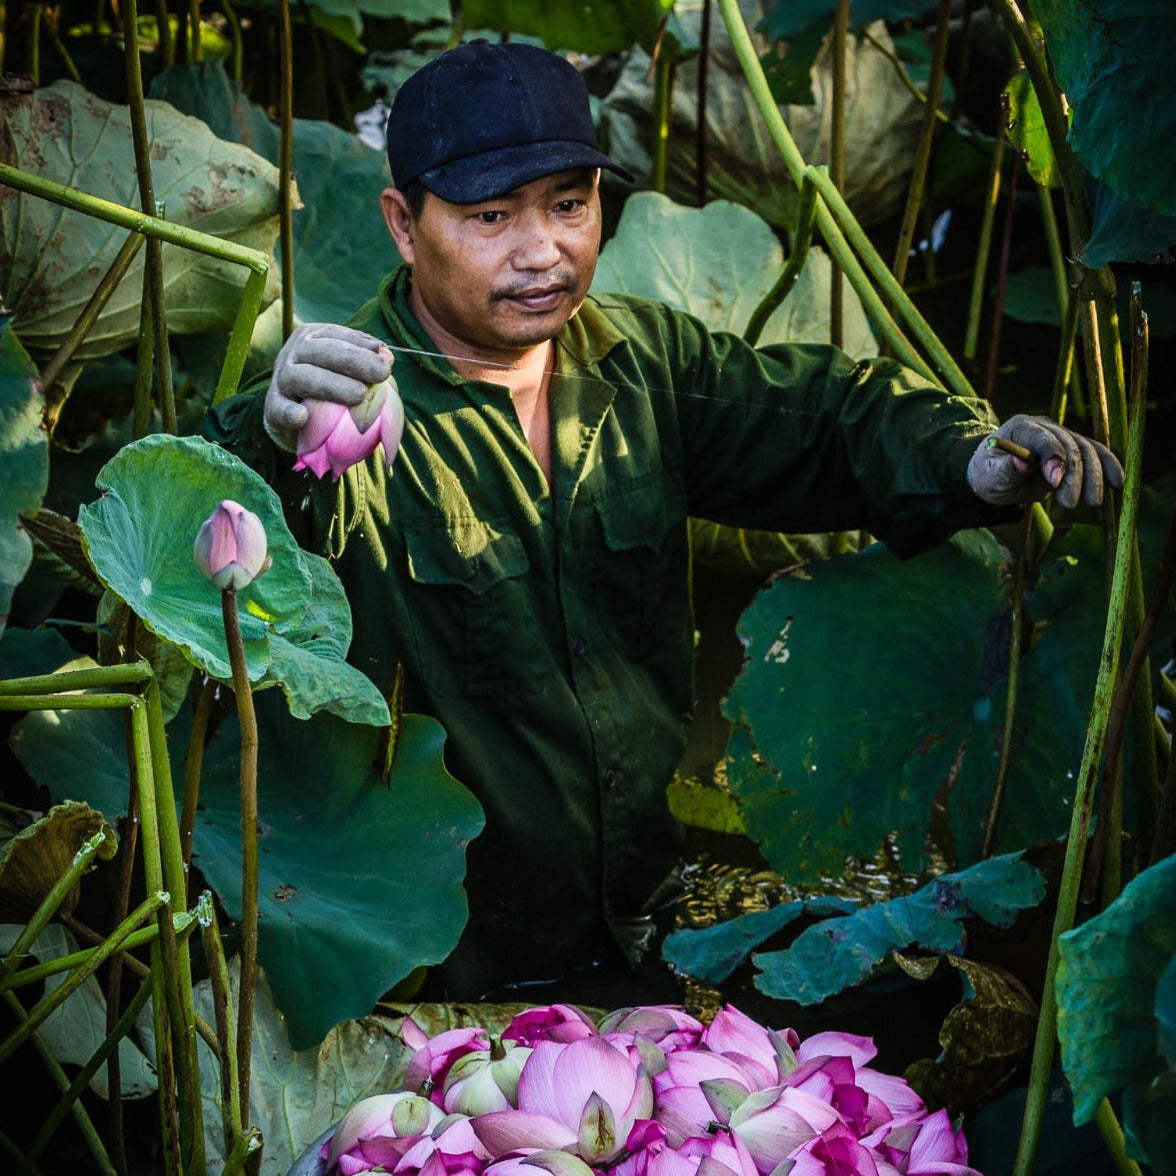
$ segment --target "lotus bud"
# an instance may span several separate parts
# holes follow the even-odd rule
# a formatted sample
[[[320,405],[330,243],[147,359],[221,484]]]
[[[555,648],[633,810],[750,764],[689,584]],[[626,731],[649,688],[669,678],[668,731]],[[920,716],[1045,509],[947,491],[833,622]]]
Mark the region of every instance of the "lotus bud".
[[[404,425],[404,408],[395,380],[390,376],[382,382],[369,386],[366,396],[357,404],[350,407],[331,400],[308,399],[304,403],[310,414],[298,437],[296,469],[310,469],[319,479],[329,471],[336,481],[348,468],[371,455],[378,444],[382,444],[386,463],[390,468],[397,452]]]
[[[532,1049],[512,1042],[493,1038],[490,1050],[480,1050],[462,1055],[451,1067],[445,1079],[443,1105],[446,1110],[472,1116],[517,1107],[519,1076]]]
[[[267,540],[265,531],[259,517],[232,500],[225,499],[201,526],[194,542],[193,553],[197,566],[220,589],[242,590],[270,567],[272,560],[267,554]]]

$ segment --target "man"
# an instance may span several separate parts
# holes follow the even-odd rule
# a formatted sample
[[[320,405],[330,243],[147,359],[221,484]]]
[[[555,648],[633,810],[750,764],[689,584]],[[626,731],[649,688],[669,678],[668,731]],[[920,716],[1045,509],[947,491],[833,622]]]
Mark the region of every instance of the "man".
[[[331,556],[348,592],[356,627],[350,658],[385,690],[403,665],[408,709],[435,715],[446,729],[448,768],[476,793],[486,812],[486,832],[469,847],[470,925],[439,977],[449,999],[510,998],[510,983],[558,979],[641,941],[652,897],[678,859],[678,834],[664,790],[683,749],[692,706],[693,625],[688,590],[687,516],[794,533],[865,528],[907,556],[961,528],[1005,520],[1053,487],[1064,505],[1100,502],[1104,484],[1121,485],[1121,469],[1108,451],[1045,420],[1017,417],[999,430],[1034,452],[1027,464],[985,444],[997,426],[985,404],[949,396],[893,362],[857,363],[822,345],[751,348],[661,304],[620,296],[587,297],[600,242],[599,168],[627,173],[598,150],[585,89],[573,66],[530,45],[476,43],[450,50],[413,75],[396,95],[387,130],[394,187],[380,196],[387,226],[404,261],[348,326],[302,325],[281,349],[266,395],[239,395],[215,412],[209,429],[275,482],[301,541]],[[391,473],[378,454],[331,486],[290,470],[310,397],[351,403],[389,373],[393,355],[407,423]]]

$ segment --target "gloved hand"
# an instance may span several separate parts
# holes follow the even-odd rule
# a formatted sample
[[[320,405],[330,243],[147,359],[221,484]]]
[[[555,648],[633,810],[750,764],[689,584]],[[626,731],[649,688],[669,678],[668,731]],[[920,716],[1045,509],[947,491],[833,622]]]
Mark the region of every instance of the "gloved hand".
[[[1011,417],[979,445],[969,462],[966,475],[969,486],[983,500],[994,505],[1005,506],[1036,501],[1054,489],[1058,504],[1068,509],[1076,507],[1080,500],[1090,507],[1102,502],[1106,486],[1122,488],[1124,471],[1115,455],[1101,443],[1071,431],[1046,417],[1019,414]],[[994,445],[993,438],[1004,438],[1031,452],[1032,458],[1026,461]]]
[[[358,404],[370,386],[390,376],[393,355],[384,343],[369,334],[339,324],[302,324],[292,332],[277,356],[264,406],[263,421],[266,431],[277,446],[290,452],[295,452],[299,432],[308,419],[308,411],[302,401],[309,398],[329,400],[348,405]]]

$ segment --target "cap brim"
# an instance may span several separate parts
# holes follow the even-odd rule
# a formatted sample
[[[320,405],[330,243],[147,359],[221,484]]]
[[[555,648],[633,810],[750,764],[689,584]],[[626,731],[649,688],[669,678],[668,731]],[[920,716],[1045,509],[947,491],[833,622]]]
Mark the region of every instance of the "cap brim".
[[[422,174],[417,178],[430,191],[450,203],[473,204],[503,196],[517,188],[540,178],[560,172],[584,168],[609,170],[632,183],[635,176],[599,150],[585,143],[570,141],[554,141],[506,147],[452,161]]]

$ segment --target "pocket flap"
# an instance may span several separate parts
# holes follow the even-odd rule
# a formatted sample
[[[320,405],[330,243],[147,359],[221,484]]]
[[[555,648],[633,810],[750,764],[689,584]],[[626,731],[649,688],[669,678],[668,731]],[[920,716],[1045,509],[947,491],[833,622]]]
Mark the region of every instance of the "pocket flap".
[[[500,532],[480,519],[443,524],[406,525],[404,531],[407,550],[409,575],[420,584],[463,586],[480,596],[501,581],[523,575],[530,568],[527,553],[519,537],[512,532]]]

